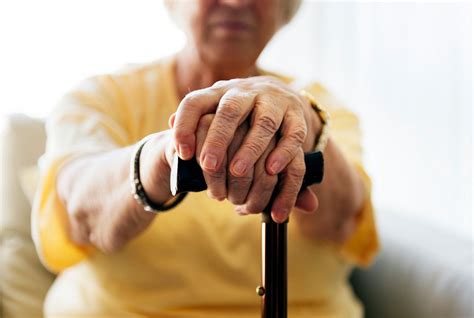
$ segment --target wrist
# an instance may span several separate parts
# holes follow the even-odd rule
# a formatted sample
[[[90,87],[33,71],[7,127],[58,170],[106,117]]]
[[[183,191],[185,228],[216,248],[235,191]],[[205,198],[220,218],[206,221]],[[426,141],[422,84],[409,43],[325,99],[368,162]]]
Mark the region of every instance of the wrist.
[[[145,144],[142,149],[140,156],[140,178],[144,191],[149,199],[157,204],[161,204],[171,199],[172,195],[170,189],[170,177],[171,169],[166,157],[166,148],[167,140],[163,133],[159,133],[153,135]]]
[[[309,93],[303,90],[300,93],[303,99],[308,102],[312,110],[312,117],[316,118],[316,131],[315,135],[309,135],[315,138],[311,140],[313,140],[313,146],[309,149],[312,151],[319,151],[324,152],[328,142],[329,138],[329,128],[330,118],[329,113],[324,110],[319,104],[317,100]]]
[[[304,105],[304,112],[307,124],[307,135],[305,140],[303,144],[303,148],[304,152],[314,151],[315,146],[315,142],[320,135],[322,127],[322,122],[320,118],[313,108],[310,101],[306,98],[302,97]]]

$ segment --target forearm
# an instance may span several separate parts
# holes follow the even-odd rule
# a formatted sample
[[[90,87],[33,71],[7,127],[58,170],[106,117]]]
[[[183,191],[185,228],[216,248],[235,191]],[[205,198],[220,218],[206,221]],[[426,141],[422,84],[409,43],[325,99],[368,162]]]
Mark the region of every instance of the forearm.
[[[331,138],[329,141],[324,152],[325,168],[324,178],[322,183],[311,187],[311,190],[317,195],[319,202],[319,207],[315,214],[294,213],[293,218],[297,223],[301,231],[305,236],[316,239],[321,239],[337,243],[341,243],[348,239],[355,229],[357,216],[361,210],[365,199],[365,191],[363,182],[356,169],[344,156],[341,151]]]
[[[130,163],[133,147],[126,147],[103,153],[80,157],[66,164],[61,170],[57,178],[57,185],[59,197],[65,205],[69,215],[69,233],[72,240],[79,244],[92,244],[105,252],[112,252],[118,250],[128,241],[147,227],[153,219],[154,214],[148,213],[136,202],[131,194],[131,189],[129,177]],[[153,189],[150,193],[154,201],[159,203],[168,200],[171,195],[168,189],[164,188],[155,189],[149,183],[144,183],[145,189]],[[141,158],[145,158],[146,152],[151,150],[144,147]]]

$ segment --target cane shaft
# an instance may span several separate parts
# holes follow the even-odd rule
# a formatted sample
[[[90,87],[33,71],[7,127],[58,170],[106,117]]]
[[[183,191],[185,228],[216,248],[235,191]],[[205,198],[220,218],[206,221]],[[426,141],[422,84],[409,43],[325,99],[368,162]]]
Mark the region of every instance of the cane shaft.
[[[276,189],[269,203],[262,213],[262,283],[263,287],[258,287],[257,292],[262,298],[262,318],[287,318],[287,224],[288,220],[279,224],[274,221],[271,216],[271,209],[274,199],[278,193]],[[173,165],[171,173],[171,191],[173,195],[183,192],[195,192],[204,190],[208,187],[206,186],[202,171],[195,159],[188,161],[183,161],[176,156]],[[305,159],[306,171],[301,188],[301,190],[313,184],[321,182],[323,177],[323,158],[320,152],[305,154]]]
[[[262,318],[287,318],[287,223],[278,224],[274,222],[262,223],[262,255],[264,256],[262,260],[262,284],[265,292],[262,298]]]

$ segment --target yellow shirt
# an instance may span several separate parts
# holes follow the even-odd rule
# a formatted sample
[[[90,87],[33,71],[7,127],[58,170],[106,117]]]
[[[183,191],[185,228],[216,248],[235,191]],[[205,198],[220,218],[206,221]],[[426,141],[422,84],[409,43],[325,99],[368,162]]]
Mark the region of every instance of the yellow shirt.
[[[48,294],[45,305],[45,313],[47,317],[247,317],[259,317],[261,299],[254,292],[260,281],[261,257],[260,216],[237,216],[229,202],[219,202],[209,199],[205,192],[191,194],[174,210],[157,216],[153,223],[140,235],[128,243],[123,250],[108,256],[89,246],[77,246],[69,239],[67,211],[59,199],[55,187],[56,174],[61,165],[75,156],[131,145],[150,133],[167,129],[167,120],[179,104],[174,76],[173,59],[166,59],[113,74],[91,78],[64,97],[47,122],[47,150],[40,162],[42,178],[33,209],[32,231],[37,248],[44,264],[51,270],[60,274]],[[301,236],[294,221],[288,224],[288,301],[290,318],[319,317],[361,317],[363,309],[353,295],[347,279],[353,265],[368,265],[378,250],[378,242],[370,199],[370,181],[361,166],[360,133],[356,116],[342,107],[320,85],[314,84],[306,87],[332,115],[332,137],[361,174],[368,188],[367,199],[356,231],[343,246],[309,240]],[[279,77],[290,83],[290,78]]]

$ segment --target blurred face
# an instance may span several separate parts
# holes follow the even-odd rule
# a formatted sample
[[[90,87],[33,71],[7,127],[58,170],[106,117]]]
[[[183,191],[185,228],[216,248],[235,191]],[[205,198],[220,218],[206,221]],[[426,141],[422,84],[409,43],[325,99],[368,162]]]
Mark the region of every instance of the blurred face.
[[[283,23],[282,0],[166,0],[173,16],[179,25],[187,35],[189,46],[198,53],[201,60],[210,65],[217,67],[249,67],[253,65],[264,48],[269,41]]]

